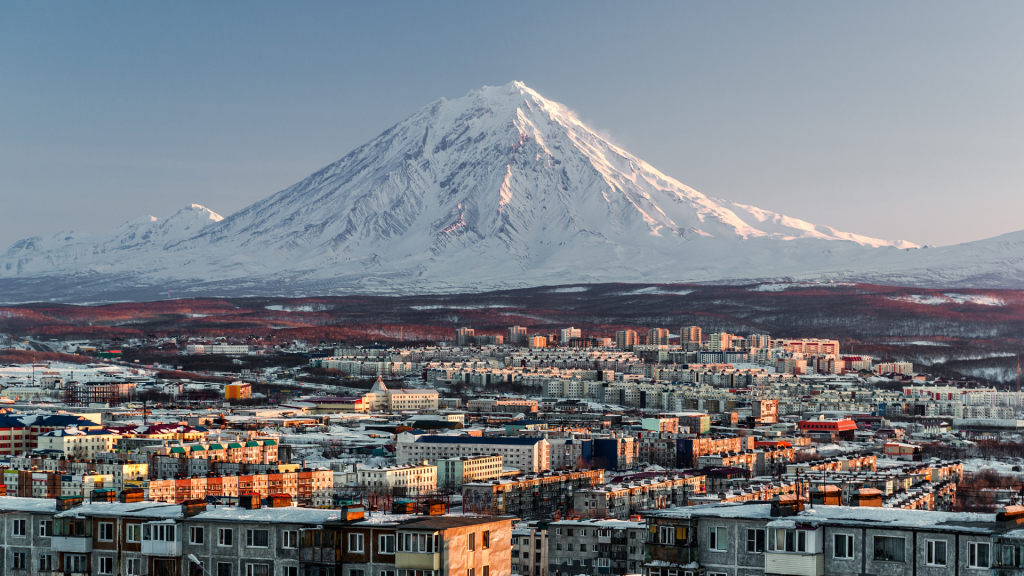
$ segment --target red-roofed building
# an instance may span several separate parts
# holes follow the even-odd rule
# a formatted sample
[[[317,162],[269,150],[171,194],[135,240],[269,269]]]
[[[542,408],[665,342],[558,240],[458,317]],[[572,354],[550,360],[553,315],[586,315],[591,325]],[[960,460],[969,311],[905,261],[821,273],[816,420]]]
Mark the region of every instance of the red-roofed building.
[[[834,437],[846,440],[854,440],[854,433],[857,429],[856,423],[850,419],[843,419],[841,420],[807,420],[801,421],[798,425],[802,433],[809,434],[830,434]]]

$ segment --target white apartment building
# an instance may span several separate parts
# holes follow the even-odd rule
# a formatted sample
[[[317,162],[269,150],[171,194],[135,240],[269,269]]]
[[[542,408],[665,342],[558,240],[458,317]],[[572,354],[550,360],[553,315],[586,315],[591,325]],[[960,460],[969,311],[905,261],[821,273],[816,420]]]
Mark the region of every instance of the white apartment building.
[[[410,464],[381,468],[358,468],[357,473],[357,482],[360,487],[365,487],[376,493],[390,493],[394,491],[407,495],[431,492],[437,489],[437,466],[425,464]]]
[[[54,430],[38,436],[37,443],[39,450],[50,450],[62,452],[66,456],[71,456],[78,459],[94,459],[98,453],[113,451],[115,442],[122,437],[102,429],[96,430],[85,430],[75,427],[70,427],[63,430]]]
[[[504,466],[517,468],[525,472],[538,472],[550,469],[550,447],[547,440],[540,438],[506,437],[486,438],[463,436],[437,435],[416,435],[406,432],[398,435],[396,447],[397,462],[399,465],[425,461],[435,464],[441,459],[456,458],[481,454],[500,454]]]
[[[503,466],[503,458],[499,455],[478,455],[455,458],[437,459],[437,485],[444,487],[460,487],[465,482],[484,481],[500,478]]]

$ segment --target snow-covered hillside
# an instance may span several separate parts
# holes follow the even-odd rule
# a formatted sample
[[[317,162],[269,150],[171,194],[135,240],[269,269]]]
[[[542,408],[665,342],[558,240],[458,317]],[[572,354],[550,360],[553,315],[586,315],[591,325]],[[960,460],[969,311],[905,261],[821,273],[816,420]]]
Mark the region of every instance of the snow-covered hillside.
[[[198,295],[446,292],[589,282],[719,282],[781,278],[898,278],[905,283],[926,283],[933,277],[958,285],[971,281],[960,272],[942,270],[936,249],[920,250],[909,242],[879,240],[816,225],[765,210],[705,196],[597,136],[562,105],[545,99],[520,82],[484,88],[457,99],[436,101],[344,157],[293,186],[223,219],[197,204],[165,220],[142,219],[100,237],[69,233],[20,241],[0,256],[0,287],[8,300],[23,300],[30,296],[63,299],[145,298],[156,288],[171,287]],[[1001,281],[1019,276],[1019,261],[1014,271],[1002,269]],[[1024,253],[1019,244],[1009,249],[1014,254]]]

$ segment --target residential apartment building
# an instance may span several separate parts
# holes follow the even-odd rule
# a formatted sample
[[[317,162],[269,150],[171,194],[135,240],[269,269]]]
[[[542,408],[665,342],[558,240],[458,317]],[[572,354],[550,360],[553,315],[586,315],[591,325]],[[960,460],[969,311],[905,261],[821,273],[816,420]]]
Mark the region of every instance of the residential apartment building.
[[[753,502],[742,505],[718,505],[672,509],[652,512],[646,516],[649,539],[643,571],[644,576],[669,576],[670,570],[681,576],[676,566],[689,565],[694,574],[792,575],[855,574],[954,576],[972,574],[1021,574],[1024,568],[1021,555],[1024,538],[1017,526],[1024,521],[1024,509],[1015,506],[995,514],[988,514],[900,510],[872,507],[818,505],[806,510],[793,496],[777,498],[770,503]]]
[[[520,346],[525,344],[527,340],[527,328],[519,326],[508,327],[508,335],[507,344],[514,346]]]
[[[502,456],[497,454],[491,455],[479,455],[438,459],[436,464],[437,474],[437,486],[447,488],[460,488],[464,483],[490,480],[500,478],[502,474],[503,462]]]
[[[587,518],[614,518],[625,520],[631,516],[646,511],[687,505],[693,496],[702,495],[704,491],[702,475],[680,475],[658,476],[640,474],[619,482],[612,482],[602,486],[589,489],[578,490],[573,493],[573,508],[575,513]]]
[[[548,530],[539,528],[535,525],[528,525],[524,527],[514,528],[512,532],[511,569],[512,573],[524,576],[546,576],[548,564]]]
[[[639,521],[609,520],[563,520],[549,523],[548,528],[548,573],[558,575],[592,575],[605,574],[622,575],[639,573],[644,560],[644,547],[646,535],[646,525]]]
[[[616,346],[619,350],[630,350],[639,343],[636,331],[630,330],[625,330],[623,331],[617,331],[615,336]]]
[[[438,466],[434,465],[414,464],[376,468],[360,467],[357,471],[357,482],[359,486],[378,494],[394,494],[400,496],[408,496],[436,491],[438,484]]]
[[[538,411],[538,401],[518,398],[481,398],[467,401],[467,409],[472,412],[517,413],[532,413]]]
[[[38,449],[53,454],[60,454],[76,458],[94,459],[99,453],[112,451],[120,436],[103,429],[82,429],[75,427],[70,427],[62,430],[55,430],[38,435],[37,439]]]
[[[282,507],[209,506],[200,501],[180,505],[149,502],[76,504],[65,499],[59,509],[54,500],[0,497],[0,551],[4,559],[4,573],[19,576],[50,576],[57,574],[100,576],[373,576],[422,576],[511,575],[511,519],[494,517],[394,516],[377,515],[369,522],[358,507],[336,510],[294,508],[281,501]]]
[[[573,493],[578,490],[591,488],[603,484],[604,470],[587,470],[581,471],[535,474],[530,474],[520,477],[482,482],[465,483],[462,487],[463,511],[478,514],[507,515],[525,519],[546,519],[557,511],[566,514],[573,508]]]
[[[426,435],[415,436],[409,433],[403,433],[398,436],[396,447],[397,464],[401,465],[425,461],[434,464],[440,459],[467,456],[478,454],[497,454],[502,456],[504,466],[514,467],[526,472],[541,472],[550,468],[549,444],[545,439],[520,437],[508,438],[482,438],[466,436]]]
[[[62,430],[73,427],[83,430],[101,430],[101,425],[82,416],[72,414],[32,415],[8,414],[0,414],[0,456],[11,456],[22,455],[38,448],[38,436],[56,430]]]

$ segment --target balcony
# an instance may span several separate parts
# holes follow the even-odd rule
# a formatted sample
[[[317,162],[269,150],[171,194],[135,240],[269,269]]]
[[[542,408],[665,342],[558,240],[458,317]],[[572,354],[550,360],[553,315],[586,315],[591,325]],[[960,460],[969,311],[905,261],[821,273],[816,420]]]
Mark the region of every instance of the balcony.
[[[151,540],[143,540],[141,547],[141,552],[143,555],[152,556],[177,557],[182,555],[182,545],[181,541]]]
[[[300,561],[305,562],[324,563],[335,564],[338,560],[338,552],[333,548],[310,547],[300,549]]]
[[[440,553],[419,553],[397,552],[395,556],[395,568],[400,569],[437,570],[441,570],[440,557]]]
[[[810,554],[766,552],[765,559],[765,569],[767,573],[789,576],[824,576],[824,554]]]
[[[90,553],[93,549],[91,536],[51,536],[51,550],[55,552],[84,553]]]

